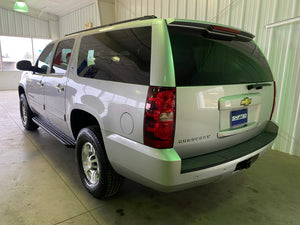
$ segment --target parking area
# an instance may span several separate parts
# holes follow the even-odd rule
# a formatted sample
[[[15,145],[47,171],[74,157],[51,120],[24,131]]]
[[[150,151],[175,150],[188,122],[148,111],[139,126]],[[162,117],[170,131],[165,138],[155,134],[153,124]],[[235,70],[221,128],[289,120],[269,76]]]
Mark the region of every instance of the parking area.
[[[41,129],[35,132],[25,131],[20,121],[17,91],[0,91],[0,98],[0,224],[87,224],[91,225],[96,224],[108,225],[117,224],[170,224],[174,225],[190,224],[212,225],[223,224],[262,224],[266,225],[293,224],[299,224],[300,218],[300,158],[276,151],[270,150],[248,170],[244,170],[231,177],[219,182],[175,193],[160,193],[128,180],[126,181],[118,196],[105,200],[99,200],[92,197],[82,186],[77,170],[74,153],[74,149],[68,149],[51,136]]]

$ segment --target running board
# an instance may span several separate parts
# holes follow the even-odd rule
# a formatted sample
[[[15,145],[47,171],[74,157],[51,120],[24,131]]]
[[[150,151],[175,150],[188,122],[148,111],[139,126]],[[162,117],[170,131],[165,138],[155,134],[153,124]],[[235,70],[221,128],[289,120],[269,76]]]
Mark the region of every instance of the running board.
[[[57,129],[51,124],[47,122],[44,121],[44,120],[37,116],[36,116],[31,119],[34,121],[34,122],[48,133],[57,139],[63,144],[67,147],[70,148],[75,148],[76,143],[75,140],[66,135],[62,132]]]

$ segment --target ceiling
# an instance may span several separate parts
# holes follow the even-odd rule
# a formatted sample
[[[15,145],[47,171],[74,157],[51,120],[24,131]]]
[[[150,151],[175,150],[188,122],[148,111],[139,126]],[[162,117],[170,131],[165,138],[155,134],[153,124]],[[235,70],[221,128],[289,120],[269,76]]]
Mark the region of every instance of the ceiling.
[[[42,13],[47,12],[45,13],[50,13],[58,16],[62,16],[67,14],[82,7],[90,4],[96,2],[96,0],[25,0],[25,1],[28,6],[29,10],[29,12],[31,8],[38,9]],[[7,1],[11,4],[14,4],[15,0],[0,0],[3,1]]]

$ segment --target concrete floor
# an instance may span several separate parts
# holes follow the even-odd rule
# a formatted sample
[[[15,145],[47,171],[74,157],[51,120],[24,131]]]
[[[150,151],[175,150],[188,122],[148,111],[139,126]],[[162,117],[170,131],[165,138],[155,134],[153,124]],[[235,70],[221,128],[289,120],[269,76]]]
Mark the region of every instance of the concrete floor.
[[[204,225],[236,224],[251,225],[283,225],[300,224],[300,158],[270,150],[249,169],[243,171],[223,181],[176,193],[160,193],[130,181],[126,181],[119,195],[106,201],[96,199],[87,193],[81,183],[78,175],[74,157],[74,150],[66,148],[56,140],[40,129],[36,132],[29,132],[24,130],[20,123],[17,91],[1,91],[0,96],[0,207],[0,225],[44,224],[113,225],[132,224],[193,225],[199,224]]]

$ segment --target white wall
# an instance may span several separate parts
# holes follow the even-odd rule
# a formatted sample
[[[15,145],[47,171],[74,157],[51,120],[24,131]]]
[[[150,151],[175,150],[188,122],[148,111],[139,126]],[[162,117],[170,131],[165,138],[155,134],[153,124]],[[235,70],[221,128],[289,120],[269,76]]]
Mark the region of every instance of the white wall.
[[[0,72],[0,90],[17,90],[19,81],[20,81],[21,76],[22,72],[20,71],[7,71],[5,72]]]
[[[99,0],[97,1],[98,5],[99,11],[101,23],[101,25],[110,24],[115,22],[115,4],[114,0]]]
[[[95,2],[72,12],[59,18],[60,38],[67,34],[79,31],[86,29],[85,26],[86,23],[91,22],[93,23],[93,27],[108,24],[115,22],[115,0],[95,0]]]
[[[59,24],[60,36],[62,37],[67,34],[75,32],[86,29],[85,24],[89,22],[92,22],[94,27],[100,25],[100,19],[98,7],[96,2],[81,8],[66,15],[59,18]]]
[[[13,36],[33,37],[44,38],[50,38],[49,25],[48,21],[30,16],[27,15],[23,13],[19,13],[12,10],[0,8],[0,35]]]
[[[279,124],[279,135],[273,147],[278,150],[300,156],[300,62],[300,23],[298,22],[269,29],[265,29],[265,25],[279,21],[295,17],[300,16],[300,0],[192,0],[116,0],[117,13],[116,17],[118,21],[153,14],[159,17],[166,18],[171,17],[171,18],[194,19],[204,21],[220,23],[244,29],[256,35],[255,40],[258,44],[268,59],[277,84],[277,103],[274,115],[273,120]]]
[[[0,35],[7,36],[33,37],[36,38],[46,38],[55,39],[59,37],[58,20],[57,16],[45,13],[41,14],[38,10],[31,9],[29,14],[19,13],[12,10],[14,4],[7,4],[6,5],[4,1],[0,1]],[[17,89],[18,83],[20,79],[22,72],[20,71],[0,71],[0,90],[6,90]],[[10,1],[6,3],[11,3]]]
[[[55,40],[59,38],[60,37],[59,28],[59,24],[58,20],[56,21],[50,20],[49,23],[49,29],[50,35],[50,39]]]

